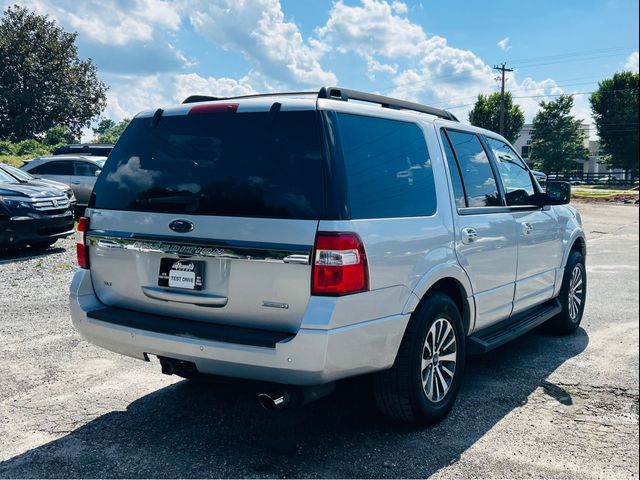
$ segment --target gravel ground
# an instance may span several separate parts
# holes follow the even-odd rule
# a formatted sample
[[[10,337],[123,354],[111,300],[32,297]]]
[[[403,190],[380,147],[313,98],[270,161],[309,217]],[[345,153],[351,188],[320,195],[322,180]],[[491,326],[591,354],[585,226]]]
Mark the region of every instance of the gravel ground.
[[[161,375],[157,362],[144,363],[102,350],[81,340],[70,324],[67,301],[68,286],[74,270],[74,247],[71,240],[61,241],[44,253],[24,252],[0,256],[0,360],[5,368],[0,380],[0,477],[453,477],[638,478],[638,209],[630,206],[580,205],[588,235],[589,298],[582,328],[571,337],[557,338],[537,330],[486,356],[470,358],[465,383],[458,402],[448,419],[431,429],[417,430],[394,425],[379,417],[370,399],[368,385],[364,380],[345,382],[333,395],[306,407],[273,413],[263,412],[256,402],[257,385],[199,384]]]

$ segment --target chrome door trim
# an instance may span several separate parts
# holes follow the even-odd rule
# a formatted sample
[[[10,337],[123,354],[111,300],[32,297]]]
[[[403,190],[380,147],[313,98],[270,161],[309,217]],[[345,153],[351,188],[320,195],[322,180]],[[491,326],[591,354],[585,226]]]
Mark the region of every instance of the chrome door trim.
[[[165,236],[141,235],[99,230],[94,230],[87,233],[87,241],[91,247],[110,249],[121,249],[138,252],[167,254],[182,257],[193,257],[222,258],[253,261],[309,265],[313,246],[257,242],[236,241],[196,238],[180,238]]]

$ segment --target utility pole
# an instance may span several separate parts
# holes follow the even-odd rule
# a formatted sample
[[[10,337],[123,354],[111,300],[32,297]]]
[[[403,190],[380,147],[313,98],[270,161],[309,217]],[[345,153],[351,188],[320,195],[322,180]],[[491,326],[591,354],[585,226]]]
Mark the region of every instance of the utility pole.
[[[502,63],[501,65],[497,65],[492,68],[501,72],[501,89],[500,112],[500,116],[499,131],[500,135],[504,135],[504,127],[505,105],[505,72],[511,72],[514,70],[511,68],[506,68],[506,63]]]

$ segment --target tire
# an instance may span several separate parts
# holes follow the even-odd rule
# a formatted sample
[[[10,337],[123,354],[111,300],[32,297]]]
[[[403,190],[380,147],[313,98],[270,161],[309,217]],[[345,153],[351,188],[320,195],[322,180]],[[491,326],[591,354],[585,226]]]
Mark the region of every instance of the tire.
[[[574,250],[570,253],[564,272],[562,285],[558,299],[559,298],[562,308],[562,312],[548,321],[548,325],[551,331],[561,335],[565,335],[573,333],[580,325],[583,315],[586,301],[587,287],[587,277],[584,257],[581,252]],[[579,301],[579,305],[575,304]]]
[[[432,425],[443,419],[451,409],[457,397],[463,377],[466,353],[466,341],[461,315],[456,305],[448,295],[436,291],[427,297],[413,314],[406,330],[394,364],[391,369],[377,373],[374,377],[374,392],[377,405],[384,415],[398,421],[420,426]],[[431,357],[426,343],[428,338],[430,346],[434,338],[438,338],[444,330],[445,338],[439,342],[441,349],[435,348],[440,354]],[[438,377],[432,375],[434,362],[438,362],[435,368],[439,371],[448,387],[439,389],[443,384]],[[452,352],[455,352],[455,363],[450,361]],[[447,356],[448,360],[440,360],[440,355]],[[451,347],[452,334],[455,341]],[[451,378],[447,371],[453,374]],[[433,376],[434,383],[430,383]]]

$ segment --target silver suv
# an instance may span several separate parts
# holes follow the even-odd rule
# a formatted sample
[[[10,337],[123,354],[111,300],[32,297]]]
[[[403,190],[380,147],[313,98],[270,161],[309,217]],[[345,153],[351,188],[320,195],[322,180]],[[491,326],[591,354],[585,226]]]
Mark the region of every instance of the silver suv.
[[[467,353],[484,353],[546,322],[558,333],[572,333],[580,323],[586,299],[585,240],[579,213],[569,205],[570,185],[550,181],[545,193],[511,145],[495,133],[459,123],[451,113],[421,105],[331,86],[311,94],[261,95],[221,99],[194,96],[173,109],[143,112],[133,120],[109,156],[78,226],[78,268],[70,288],[73,324],[85,339],[110,350],[144,360],[158,356],[163,372],[188,377],[211,374],[272,382],[275,389],[260,396],[265,407],[280,408],[291,402],[305,402],[328,393],[338,379],[372,373],[377,403],[385,414],[402,421],[425,425],[441,420],[452,407],[460,387]]]

